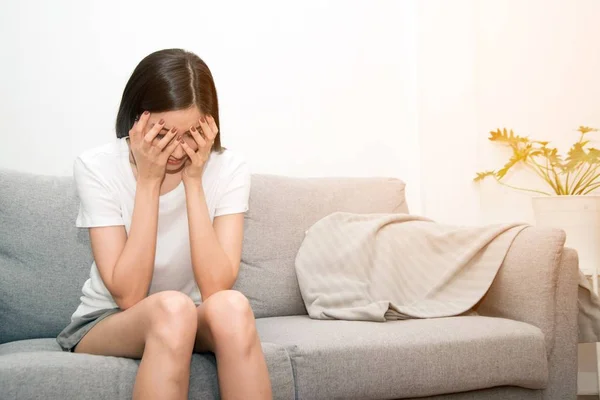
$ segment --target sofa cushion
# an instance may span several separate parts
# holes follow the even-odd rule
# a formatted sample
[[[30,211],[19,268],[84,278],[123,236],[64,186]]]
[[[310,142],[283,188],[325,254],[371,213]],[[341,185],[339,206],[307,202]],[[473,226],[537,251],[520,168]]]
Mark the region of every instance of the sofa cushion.
[[[543,400],[543,391],[510,386],[501,386],[492,388],[473,391],[424,397],[414,398],[410,400]]]
[[[54,338],[44,338],[40,339],[34,339],[22,340],[5,343],[0,345],[0,356],[11,354],[20,353],[44,351],[63,351],[60,346]]]
[[[307,229],[320,219],[335,211],[362,213],[383,213],[408,212],[405,196],[405,185],[401,180],[386,178],[295,178],[267,175],[253,175],[249,204],[249,210],[246,215],[243,250],[239,277],[234,287],[247,296],[257,317],[266,317],[290,315],[305,315],[306,311],[300,292],[294,266],[294,261]]]
[[[62,352],[54,339],[40,339],[14,342],[0,345],[0,391],[4,398],[19,399],[33,399],[42,398],[50,400],[75,399],[75,398],[92,400],[101,399],[132,399],[133,387],[139,361],[125,358],[100,356]],[[275,399],[294,399],[294,391],[293,376],[289,356],[284,348],[276,344],[262,343],[268,367]],[[216,361],[212,353],[193,354],[191,368],[189,398],[198,399],[219,399],[216,365]]]
[[[543,334],[538,328],[525,323],[499,318],[468,316],[434,319],[376,322],[328,320],[312,320],[307,315],[258,319],[257,324],[261,340],[286,346],[292,361],[298,398],[314,400],[340,398],[408,398],[469,391],[507,385],[533,389],[543,389],[548,383],[548,365]]]
[[[68,323],[79,302],[82,285],[89,275],[92,259],[87,231],[77,229],[74,224],[79,205],[71,177],[52,177],[0,170],[0,277],[0,343],[23,339],[56,336]]]

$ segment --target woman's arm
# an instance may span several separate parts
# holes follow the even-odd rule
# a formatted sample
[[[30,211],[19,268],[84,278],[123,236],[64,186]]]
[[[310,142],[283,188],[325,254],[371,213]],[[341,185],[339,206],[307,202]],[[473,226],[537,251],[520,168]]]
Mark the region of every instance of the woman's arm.
[[[195,151],[183,139],[180,144],[189,157],[188,163],[183,171],[182,176],[185,188],[193,272],[203,300],[205,300],[216,292],[232,288],[237,278],[241,256],[244,218],[244,213],[230,213],[226,215],[215,217],[213,225],[211,223],[202,182],[205,164],[210,156],[215,138],[219,131],[214,118],[210,114],[200,118],[200,132],[192,125],[190,132],[198,147]]]
[[[162,139],[155,139],[165,123],[162,119],[147,131],[146,126],[151,115],[145,111],[129,132],[130,146],[137,168],[137,180],[133,214],[128,238],[124,226],[90,227],[90,237],[92,250],[101,278],[117,304],[122,309],[127,309],[146,297],[153,276],[156,248],[160,189],[164,178],[168,158],[179,143],[175,139],[176,129],[172,128]]]
[[[210,220],[204,192],[201,181],[197,180],[192,183],[185,184],[192,263],[195,278],[204,301],[218,291],[230,289],[234,284],[238,273],[241,255],[244,215],[240,214],[235,214],[216,217],[213,225]]]
[[[130,233],[128,238],[124,226],[98,227],[90,228],[90,236],[92,251],[100,274],[105,285],[121,309],[127,309],[146,297],[153,274],[157,235],[159,197],[160,193],[160,182],[138,182],[136,190]]]

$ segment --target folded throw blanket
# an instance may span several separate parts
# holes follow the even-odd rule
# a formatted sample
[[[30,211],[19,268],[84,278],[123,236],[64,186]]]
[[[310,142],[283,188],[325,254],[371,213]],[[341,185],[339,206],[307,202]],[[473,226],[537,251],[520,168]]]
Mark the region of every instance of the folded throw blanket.
[[[406,214],[359,214],[336,212],[320,220],[309,229],[297,254],[295,265],[300,289],[310,318],[374,321],[415,318],[430,318],[460,315],[471,311],[489,289],[514,239],[527,224],[503,224],[474,227],[462,227],[440,224],[423,217]],[[600,335],[600,302],[590,289],[587,280],[581,275],[579,292],[580,318],[580,342],[598,341]]]
[[[579,311],[578,316],[579,338],[579,343],[593,343],[600,342],[600,300],[596,294],[594,293],[588,280],[580,270],[579,278],[578,297],[578,307]]]

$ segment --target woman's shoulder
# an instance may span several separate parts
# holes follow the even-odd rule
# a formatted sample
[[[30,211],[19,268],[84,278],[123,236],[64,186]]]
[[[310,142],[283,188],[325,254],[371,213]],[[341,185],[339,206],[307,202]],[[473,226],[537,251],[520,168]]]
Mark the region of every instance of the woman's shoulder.
[[[222,174],[229,174],[242,168],[244,169],[248,169],[248,164],[246,159],[243,154],[237,151],[229,149],[224,149],[220,152],[216,152],[216,151],[211,154],[211,162],[219,166],[218,170],[220,170]]]
[[[123,154],[123,150],[124,138],[121,139],[117,138],[109,142],[101,144],[91,148],[89,148],[80,153],[77,158],[79,158],[85,161],[91,161],[100,159],[105,158],[117,157]]]
[[[112,171],[114,168],[118,168],[120,159],[128,152],[123,146],[127,147],[125,139],[115,139],[111,141],[85,150],[76,157],[74,164],[74,168],[77,169],[83,167],[87,170],[95,171],[99,173]]]

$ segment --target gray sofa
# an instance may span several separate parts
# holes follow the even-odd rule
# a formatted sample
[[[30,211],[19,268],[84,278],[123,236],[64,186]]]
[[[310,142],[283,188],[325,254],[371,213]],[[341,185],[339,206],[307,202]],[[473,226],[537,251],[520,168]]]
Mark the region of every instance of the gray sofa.
[[[563,232],[529,227],[518,236],[488,294],[476,308],[479,315],[437,319],[398,321],[386,323],[312,320],[307,317],[295,275],[294,260],[307,228],[319,219],[334,211],[365,213],[407,212],[403,182],[391,178],[290,178],[267,175],[253,175],[249,212],[246,217],[242,267],[236,287],[251,300],[268,365],[275,399],[385,399],[408,398],[454,399],[574,399],[576,392],[577,296],[577,257],[574,251],[563,248]],[[78,205],[70,177],[47,177],[3,170],[0,174],[0,399],[130,399],[138,360],[67,353],[61,351],[54,338],[66,324],[79,301],[81,287],[89,273],[91,260],[87,232],[73,227]],[[195,354],[192,361],[190,399],[219,398],[214,355]]]

